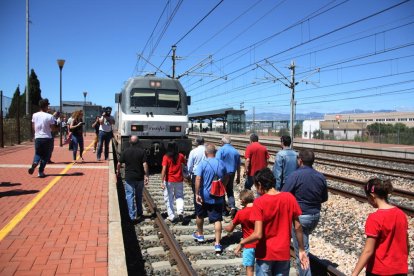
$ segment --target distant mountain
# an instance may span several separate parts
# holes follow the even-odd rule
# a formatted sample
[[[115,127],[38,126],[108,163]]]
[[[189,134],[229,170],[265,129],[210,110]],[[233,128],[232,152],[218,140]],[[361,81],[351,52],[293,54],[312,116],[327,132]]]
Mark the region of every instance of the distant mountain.
[[[333,113],[320,113],[316,112],[306,113],[304,114],[300,113],[296,114],[296,119],[299,120],[316,120],[323,119],[325,114],[348,114],[357,113],[390,112],[395,112],[395,110],[364,110],[356,109],[354,110],[348,111],[344,111]],[[279,121],[290,120],[290,114],[289,114],[267,112],[265,113],[256,113],[255,116],[255,120]],[[250,121],[254,118],[252,114],[246,114],[246,120]]]

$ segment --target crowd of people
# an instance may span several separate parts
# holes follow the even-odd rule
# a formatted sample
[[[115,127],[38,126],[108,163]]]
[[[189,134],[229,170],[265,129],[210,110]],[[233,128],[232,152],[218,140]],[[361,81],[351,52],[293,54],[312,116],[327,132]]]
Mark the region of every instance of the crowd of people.
[[[54,147],[54,135],[60,131],[65,143],[69,143],[69,148],[72,152],[72,161],[75,162],[78,158],[83,162],[84,143],[83,134],[85,123],[83,120],[84,115],[82,110],[77,110],[70,115],[72,116],[68,119],[64,115],[57,112],[52,112],[49,107],[49,100],[46,98],[39,101],[40,110],[32,115],[32,125],[35,141],[35,152],[32,164],[28,171],[29,174],[33,174],[38,165],[38,177],[42,178],[46,177],[45,170],[46,164],[54,163],[51,159]],[[96,157],[97,161],[101,160],[102,151],[106,160],[108,160],[109,152],[109,143],[112,136],[112,128],[115,122],[114,118],[111,114],[112,109],[107,106],[101,116],[96,116],[96,119],[91,126],[95,130],[96,136],[94,143],[94,153],[97,152]]]
[[[290,244],[292,240],[296,256],[296,267],[298,275],[312,275],[309,262],[309,239],[312,232],[317,226],[320,219],[322,204],[328,200],[328,188],[324,175],[313,168],[315,157],[313,150],[304,149],[296,153],[291,147],[291,136],[282,136],[280,140],[281,150],[276,153],[273,169],[268,168],[270,156],[266,147],[259,142],[259,137],[255,134],[250,134],[250,142],[245,151],[244,189],[240,192],[241,210],[237,210],[234,195],[234,185],[240,185],[240,173],[241,158],[239,152],[233,147],[229,136],[223,136],[219,150],[212,144],[204,144],[204,138],[200,136],[195,139],[196,146],[190,153],[186,163],[183,155],[179,153],[175,142],[170,142],[162,162],[162,174],[161,187],[164,191],[164,198],[167,209],[167,220],[173,223],[183,221],[184,205],[183,181],[187,180],[192,187],[196,228],[192,236],[197,243],[205,242],[203,227],[205,217],[214,227],[214,252],[220,254],[223,249],[221,242],[223,216],[231,216],[231,222],[224,226],[224,230],[231,233],[237,225],[241,225],[243,238],[235,249],[235,254],[242,254],[242,262],[246,269],[247,275],[289,275],[290,263]],[[396,207],[388,204],[388,196],[392,190],[391,181],[375,178],[368,181],[365,188],[369,203],[379,210],[369,216],[366,223],[365,231],[367,238],[364,249],[355,267],[353,275],[358,275],[365,265],[367,275],[406,275],[408,271],[408,227],[406,215]],[[126,162],[126,171],[133,161],[136,167],[142,172],[139,178],[143,184],[148,184],[148,173],[146,161],[141,159],[127,162],[122,159],[118,165],[118,173],[122,163]],[[219,180],[225,185],[226,195],[218,197],[212,194],[213,183]],[[141,220],[142,209],[137,213],[130,210],[131,219],[134,223]],[[137,205],[140,209],[143,185],[139,185],[139,191],[135,193]],[[132,206],[134,201],[127,192],[128,207]],[[137,140],[136,136],[130,138]],[[251,190],[254,185],[255,191]]]
[[[192,235],[195,241],[201,243],[205,242],[203,226],[205,217],[214,227],[214,252],[219,255],[223,250],[221,243],[223,216],[231,216],[230,224],[224,226],[224,230],[231,233],[237,225],[241,225],[243,237],[235,249],[235,254],[241,254],[247,275],[289,275],[290,265],[290,244],[292,239],[296,257],[296,268],[299,275],[311,275],[309,260],[309,237],[320,221],[322,204],[328,200],[328,188],[324,175],[313,168],[315,156],[311,149],[301,149],[298,154],[290,147],[292,138],[283,135],[280,140],[281,150],[276,153],[273,169],[268,168],[270,155],[266,147],[259,142],[259,137],[255,134],[250,134],[250,142],[245,151],[244,189],[240,192],[241,210],[237,210],[234,189],[235,185],[241,185],[241,157],[238,151],[233,147],[229,136],[222,136],[221,147],[217,150],[215,144],[204,144],[204,138],[200,136],[195,139],[196,146],[190,153],[187,161],[183,154],[179,152],[176,142],[169,142],[162,160],[162,167],[160,189],[163,190],[167,213],[166,219],[173,223],[184,221],[184,182],[188,181],[192,188],[193,205],[196,228]],[[370,204],[378,210],[368,216],[365,226],[366,242],[352,275],[358,275],[365,266],[367,275],[408,275],[408,224],[406,215],[396,207],[388,203],[388,197],[393,188],[389,180],[374,177],[366,183],[364,190]],[[38,177],[44,178],[46,164],[50,162],[53,149],[53,131],[59,131],[59,125],[67,127],[72,147],[72,158],[75,163],[79,149],[79,158],[83,161],[84,142],[83,137],[83,110],[74,111],[70,119],[62,118],[57,111],[50,115],[48,99],[43,99],[39,101],[40,111],[34,114],[32,120],[35,137],[35,152],[32,164],[28,171],[32,175],[38,166]],[[146,154],[139,145],[138,136],[130,136],[130,146],[121,153],[116,172],[120,174],[121,166],[125,163],[125,192],[130,220],[134,223],[139,223],[143,219],[142,200],[143,187],[149,183],[149,171]],[[101,116],[97,116],[91,127],[95,130],[94,152],[97,160],[101,160],[102,152],[107,161],[114,120],[110,108],[106,108]],[[225,185],[225,196],[218,196],[212,191],[214,185]]]

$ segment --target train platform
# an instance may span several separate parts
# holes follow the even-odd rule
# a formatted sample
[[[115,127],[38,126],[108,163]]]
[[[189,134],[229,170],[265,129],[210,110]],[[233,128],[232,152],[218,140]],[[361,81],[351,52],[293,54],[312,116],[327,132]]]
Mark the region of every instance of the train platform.
[[[53,164],[48,164],[45,169],[46,178],[38,178],[37,168],[31,176],[28,171],[34,155],[34,142],[28,142],[15,146],[0,149],[0,263],[0,275],[115,275],[126,275],[126,270],[119,211],[117,204],[116,183],[113,165],[111,164],[112,154],[109,161],[97,161],[93,148],[94,134],[88,133],[84,138],[85,149],[83,162],[78,158],[76,163],[72,163],[72,151],[68,151],[68,145],[59,146],[59,137],[55,138],[55,143],[52,158]]]

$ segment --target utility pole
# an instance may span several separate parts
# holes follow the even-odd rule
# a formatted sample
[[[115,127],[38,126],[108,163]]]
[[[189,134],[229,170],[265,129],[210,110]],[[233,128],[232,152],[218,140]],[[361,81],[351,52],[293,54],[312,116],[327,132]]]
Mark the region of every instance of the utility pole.
[[[172,48],[172,61],[173,65],[172,70],[172,78],[175,79],[175,70],[176,54],[175,56],[177,46],[175,45],[173,45]]]
[[[290,128],[291,144],[291,148],[293,148],[294,134],[294,118],[295,104],[295,85],[296,87],[295,78],[295,64],[293,60],[289,68],[291,71],[291,80],[290,84],[291,94],[291,105],[290,124]]]
[[[29,76],[29,0],[26,0],[26,116],[29,116],[30,112],[30,107],[31,103],[29,103],[30,98],[29,95],[30,91]]]

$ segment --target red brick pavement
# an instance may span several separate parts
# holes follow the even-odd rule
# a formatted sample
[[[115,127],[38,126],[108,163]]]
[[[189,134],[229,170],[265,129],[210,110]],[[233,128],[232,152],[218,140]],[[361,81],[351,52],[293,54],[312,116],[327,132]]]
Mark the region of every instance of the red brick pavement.
[[[3,234],[6,225],[12,221],[21,220],[0,242],[0,275],[91,275],[107,275],[108,261],[108,161],[97,162],[91,147],[84,154],[85,162],[71,165],[72,152],[68,151],[67,144],[63,148],[59,148],[59,141],[57,137],[52,158],[55,164],[48,164],[45,170],[47,178],[37,178],[37,169],[33,175],[29,175],[27,171],[32,161],[34,152],[33,143],[28,143],[0,150],[0,229]],[[50,182],[55,182],[54,186],[31,208],[24,217],[15,218],[23,208],[35,199]],[[88,134],[85,138],[85,148],[91,145],[94,136]]]

